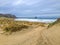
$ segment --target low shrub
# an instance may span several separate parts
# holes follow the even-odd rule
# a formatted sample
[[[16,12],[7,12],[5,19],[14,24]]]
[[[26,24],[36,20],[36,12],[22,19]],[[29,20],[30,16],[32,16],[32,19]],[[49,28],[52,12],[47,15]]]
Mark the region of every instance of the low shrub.
[[[6,27],[4,29],[5,32],[13,32],[20,31],[20,30],[28,28],[28,26],[26,25],[14,25]]]
[[[53,26],[58,23],[60,23],[60,19],[58,19],[54,22],[49,24],[48,27],[49,28]]]

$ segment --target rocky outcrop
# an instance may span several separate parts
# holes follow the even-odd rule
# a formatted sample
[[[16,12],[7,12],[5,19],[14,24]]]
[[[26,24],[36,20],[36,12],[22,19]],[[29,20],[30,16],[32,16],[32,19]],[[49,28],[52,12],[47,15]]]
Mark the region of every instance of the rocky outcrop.
[[[0,14],[0,17],[4,17],[11,18],[16,18],[16,16],[11,14]]]

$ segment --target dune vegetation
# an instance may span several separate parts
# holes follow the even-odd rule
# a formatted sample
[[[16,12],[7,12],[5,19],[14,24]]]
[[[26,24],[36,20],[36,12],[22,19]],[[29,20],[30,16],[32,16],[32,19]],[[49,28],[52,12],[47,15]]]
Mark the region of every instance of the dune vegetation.
[[[60,18],[58,18],[55,22],[51,23],[50,22],[47,28],[49,28],[53,26],[58,23],[60,23]]]
[[[56,19],[58,20],[52,23],[47,23],[49,24],[39,22],[35,22],[21,21],[16,21],[12,18],[0,18],[0,33],[2,31],[4,32],[0,34],[0,45],[60,45],[60,39],[59,41],[60,37],[60,19]],[[48,28],[48,29],[47,30],[47,28]],[[6,36],[6,34],[7,34],[7,35]]]
[[[45,23],[34,22],[22,21],[16,21],[12,18],[8,18],[2,17],[4,18],[0,18],[0,30],[4,32],[5,33],[6,32],[10,32],[10,33],[23,30],[24,29],[28,29],[30,27],[34,27],[36,24],[36,27],[40,26],[44,27],[45,25]]]

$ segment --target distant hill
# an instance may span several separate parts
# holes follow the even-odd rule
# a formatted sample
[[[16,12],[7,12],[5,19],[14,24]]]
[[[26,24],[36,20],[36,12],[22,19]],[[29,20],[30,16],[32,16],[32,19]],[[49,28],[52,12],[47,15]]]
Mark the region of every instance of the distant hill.
[[[11,14],[0,14],[0,17],[4,17],[11,18],[16,18],[16,16]]]

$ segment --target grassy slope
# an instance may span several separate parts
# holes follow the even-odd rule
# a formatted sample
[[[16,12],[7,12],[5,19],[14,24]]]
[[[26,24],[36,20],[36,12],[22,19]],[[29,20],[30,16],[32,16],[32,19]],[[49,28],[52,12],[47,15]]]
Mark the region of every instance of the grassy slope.
[[[58,20],[54,22],[49,24],[47,28],[49,28],[55,25],[55,24],[59,24],[60,23],[60,19],[56,19]]]
[[[20,34],[20,32],[19,32],[16,34],[15,34],[8,36],[0,35],[0,44],[3,45],[60,45],[60,24],[59,21],[56,22],[55,23],[51,28],[50,26],[47,30],[46,27],[42,26],[44,27],[41,27],[41,24],[45,25],[43,23],[39,23],[29,22],[17,22],[15,23],[20,25],[21,24],[25,25],[29,25],[29,27],[34,27],[34,28],[27,29],[30,31],[27,32],[26,30],[26,33]],[[14,23],[16,22],[12,23],[15,25]],[[36,26],[37,27],[35,27],[35,26]]]
[[[52,24],[49,28],[44,30],[41,34],[43,38],[41,39],[43,39],[41,44],[40,42],[38,45],[60,45],[60,20],[58,20]]]
[[[23,29],[26,29],[30,27],[39,26],[45,26],[45,23],[33,22],[20,21],[14,21],[14,19],[12,18],[0,18],[0,30],[2,30],[6,32],[14,32],[19,31]]]

